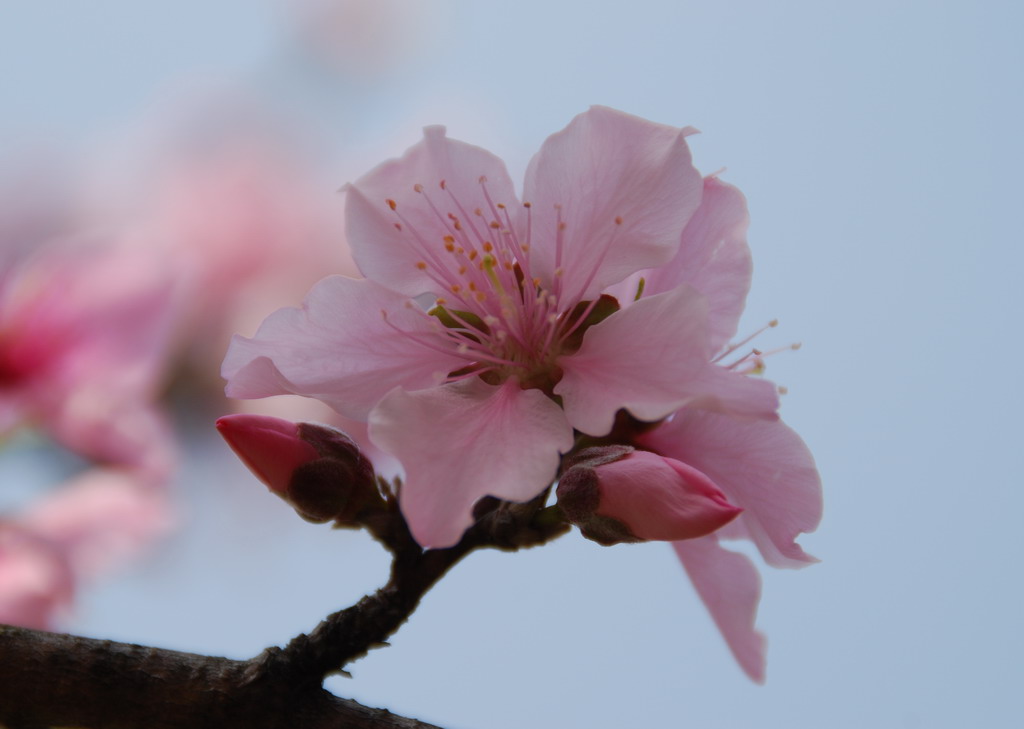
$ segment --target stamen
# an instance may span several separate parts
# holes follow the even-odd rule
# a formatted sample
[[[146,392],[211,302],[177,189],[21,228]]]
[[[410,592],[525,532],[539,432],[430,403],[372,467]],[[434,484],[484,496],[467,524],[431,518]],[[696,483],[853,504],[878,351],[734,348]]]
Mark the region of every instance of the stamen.
[[[731,354],[770,328],[774,328],[779,324],[778,319],[772,319],[769,323],[741,341],[731,345],[711,361],[717,363],[727,356]]]

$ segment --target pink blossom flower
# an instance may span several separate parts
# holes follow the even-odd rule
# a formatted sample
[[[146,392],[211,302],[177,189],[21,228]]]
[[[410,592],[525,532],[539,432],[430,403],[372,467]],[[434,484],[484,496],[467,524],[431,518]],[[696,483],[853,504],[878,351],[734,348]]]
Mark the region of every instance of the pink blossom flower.
[[[773,386],[712,362],[715,353],[735,330],[735,302],[707,282],[745,291],[750,269],[745,247],[731,244],[743,198],[712,177],[704,181],[693,167],[685,138],[694,131],[649,122],[608,108],[595,107],[546,140],[527,168],[521,204],[503,163],[485,150],[446,138],[442,127],[426,128],[424,140],[399,159],[386,162],[347,188],[346,217],[349,242],[365,281],[333,276],[315,286],[300,309],[284,309],[268,317],[253,339],[234,338],[223,367],[229,397],[253,398],[288,393],[321,399],[349,418],[369,421],[372,441],[401,460],[407,476],[399,498],[415,539],[428,548],[453,545],[472,522],[471,507],[484,494],[521,502],[541,493],[554,479],[561,454],[573,447],[575,431],[599,437],[608,433],[620,408],[642,420],[655,421],[684,406],[698,406],[755,418],[774,419],[778,400]]]
[[[625,446],[585,449],[576,457],[581,459],[560,476],[557,489],[558,505],[569,520],[579,527],[584,536],[605,545],[650,540],[672,541],[693,539],[711,534],[737,517],[743,510],[732,505],[721,491],[707,476],[687,464],[646,451],[638,451]]]

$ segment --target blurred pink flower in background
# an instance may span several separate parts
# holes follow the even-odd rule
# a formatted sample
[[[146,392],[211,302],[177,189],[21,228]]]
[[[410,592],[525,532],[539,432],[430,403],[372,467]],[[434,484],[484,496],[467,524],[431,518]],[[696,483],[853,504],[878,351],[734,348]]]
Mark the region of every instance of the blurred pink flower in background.
[[[112,416],[136,418],[139,412],[150,410],[164,376],[168,343],[175,312],[175,284],[157,258],[125,247],[76,241],[54,242],[35,254],[7,261],[0,277],[0,434],[26,422],[38,425],[84,456],[114,461],[132,457],[115,441],[126,432],[113,426],[106,441],[87,435],[75,422],[78,417],[95,418],[98,404]],[[76,407],[81,397],[90,400],[90,407]]]
[[[89,469],[64,486],[41,497],[15,520],[3,521],[0,554],[0,620],[47,628],[56,614],[69,608],[74,586],[97,576],[167,531],[170,521],[166,489],[174,464],[174,441],[157,399],[165,375],[170,334],[176,310],[175,284],[158,258],[125,246],[82,239],[50,241],[34,253],[6,251],[0,285],[0,435],[30,426],[87,461],[110,467]]]
[[[0,622],[38,629],[52,629],[55,618],[70,607],[75,589],[75,578],[66,552],[31,530],[9,521],[0,521]]]
[[[174,524],[164,484],[143,473],[123,468],[94,468],[83,473],[31,505],[21,518],[21,524],[65,553],[75,574],[92,579],[137,556],[158,537],[166,533]]]

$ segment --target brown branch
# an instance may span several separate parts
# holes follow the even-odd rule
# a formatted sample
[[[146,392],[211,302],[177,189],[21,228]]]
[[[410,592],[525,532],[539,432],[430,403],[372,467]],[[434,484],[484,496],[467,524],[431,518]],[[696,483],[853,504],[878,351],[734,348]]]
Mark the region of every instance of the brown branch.
[[[565,532],[569,527],[542,508],[545,494],[532,502],[519,505],[487,500],[478,511],[478,521],[456,546],[442,550],[421,551],[400,519],[370,529],[395,554],[389,583],[352,607],[329,616],[308,635],[295,637],[285,648],[270,648],[251,660],[241,661],[11,627],[0,627],[0,724],[10,729],[42,729],[53,726],[87,729],[278,729],[439,729],[430,725],[336,697],[322,688],[323,678],[380,645],[407,620],[425,594],[461,557],[480,547],[514,550],[547,542]]]
[[[0,720],[10,729],[38,729],[54,726],[114,729],[272,729],[290,727],[317,729],[439,729],[431,725],[336,697],[317,686],[294,687],[283,681],[253,680],[253,661],[241,661],[5,626],[0,627]]]

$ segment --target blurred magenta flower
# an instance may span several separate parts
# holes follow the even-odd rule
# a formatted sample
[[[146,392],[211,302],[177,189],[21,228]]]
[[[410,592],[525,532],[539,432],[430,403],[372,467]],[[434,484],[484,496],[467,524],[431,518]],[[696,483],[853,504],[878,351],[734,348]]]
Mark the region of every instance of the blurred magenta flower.
[[[513,501],[528,501],[552,482],[562,453],[572,448],[575,431],[597,436],[608,434],[621,407],[643,420],[659,420],[685,404],[774,420],[777,400],[774,386],[713,363],[714,350],[730,335],[732,308],[694,286],[710,279],[728,279],[732,288],[743,288],[749,277],[749,260],[740,255],[720,255],[710,230],[731,222],[735,204],[726,185],[699,177],[684,138],[694,131],[659,125],[608,108],[594,107],[547,140],[529,165],[521,204],[502,161],[482,149],[446,138],[442,127],[427,128],[424,140],[400,159],[386,162],[347,188],[346,213],[349,244],[365,281],[332,276],[315,286],[300,309],[284,309],[267,318],[253,339],[234,338],[223,367],[229,396],[251,398],[290,393],[322,399],[347,417],[369,421],[372,441],[401,460],[407,477],[399,498],[413,534],[424,547],[453,545],[472,522],[471,505],[486,494]],[[680,252],[689,239],[705,248]],[[429,300],[429,312],[415,303]]]
[[[156,390],[162,379],[175,305],[174,283],[153,257],[118,246],[69,243],[49,246],[36,255],[8,262],[0,276],[0,434],[22,424],[37,424],[63,444],[89,458],[140,467],[149,457],[143,450],[165,448],[159,417],[153,407]],[[155,469],[167,467],[162,456],[152,464]],[[140,442],[143,431],[152,435]]]

